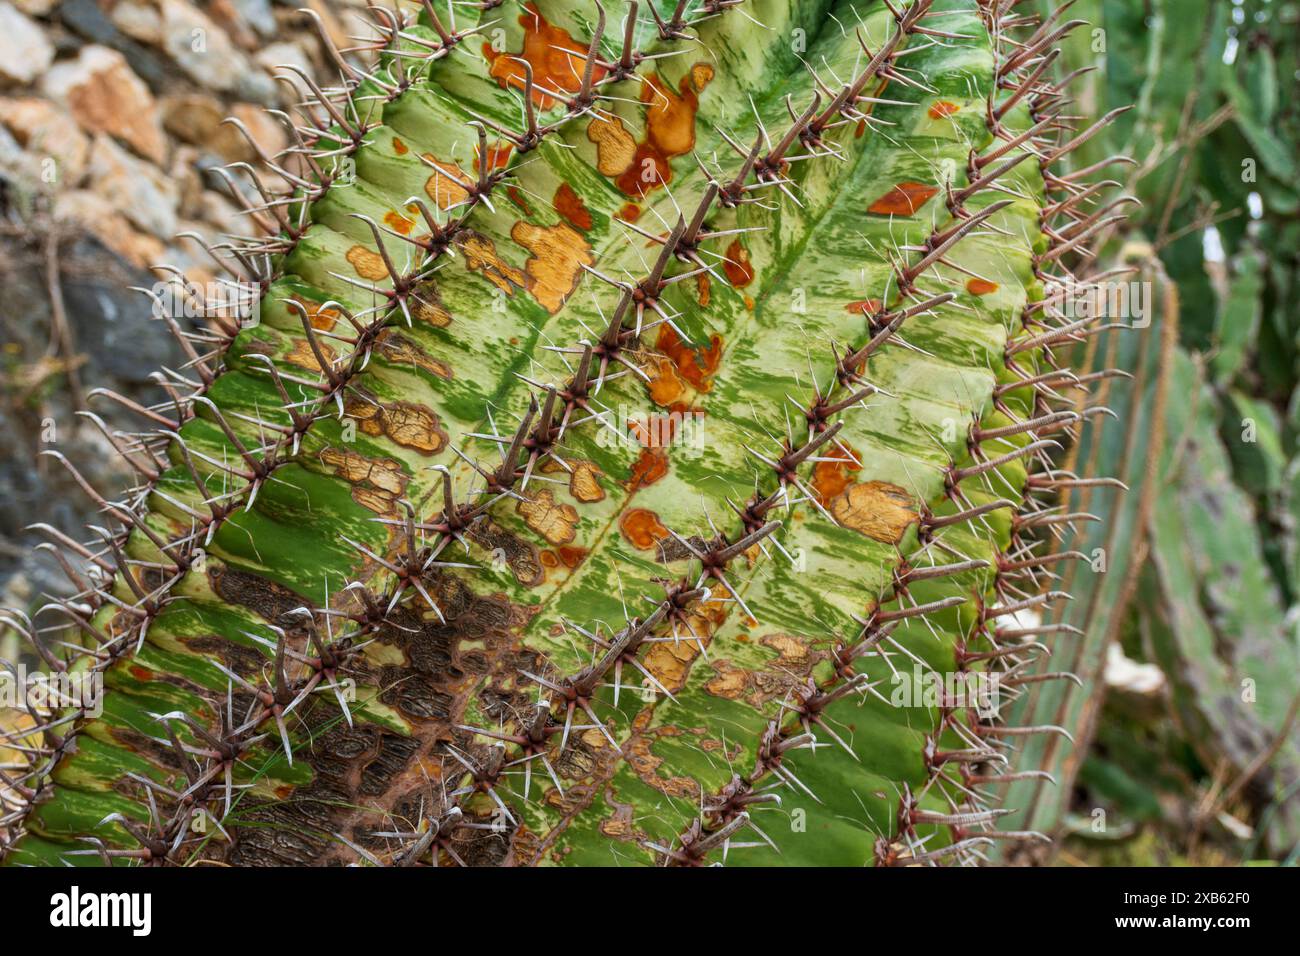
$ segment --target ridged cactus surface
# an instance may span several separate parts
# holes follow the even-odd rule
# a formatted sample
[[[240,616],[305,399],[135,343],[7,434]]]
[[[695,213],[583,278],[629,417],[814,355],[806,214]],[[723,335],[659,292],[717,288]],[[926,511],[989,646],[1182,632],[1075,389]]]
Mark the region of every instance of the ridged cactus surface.
[[[588,2],[533,0],[382,17],[379,66],[367,75],[351,65],[295,119],[300,147],[270,161],[248,209],[267,236],[239,247],[238,278],[259,283],[258,322],[186,338],[193,362],[167,377],[177,401],[142,412],[146,435],[122,442],[143,478],[136,492],[106,499],[88,573],[71,567],[79,597],[44,609],[32,626],[71,625],[56,644],[37,638],[49,666],[103,674],[103,713],[34,712],[11,737],[3,820],[8,864],[837,864],[977,862],[999,833],[1009,745],[1054,727],[1013,727],[953,696],[925,697],[930,681],[996,674],[1005,697],[1040,674],[1038,631],[1023,618],[1053,600],[1039,537],[1066,519],[1051,503],[1069,477],[1051,469],[1052,436],[1080,419],[1053,350],[1087,331],[1043,300],[1060,260],[1088,237],[1070,200],[1079,188],[1050,169],[1075,143],[1059,94],[1038,69],[1067,22],[1032,23],[1002,3],[967,0],[763,0],[633,4],[620,17]]]

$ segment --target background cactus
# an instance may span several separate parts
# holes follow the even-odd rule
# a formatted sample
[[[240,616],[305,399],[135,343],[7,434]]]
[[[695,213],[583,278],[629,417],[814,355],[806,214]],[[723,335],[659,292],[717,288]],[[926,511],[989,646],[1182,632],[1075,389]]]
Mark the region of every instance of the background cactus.
[[[142,486],[113,501],[85,485],[105,515],[91,545],[62,540],[77,597],[10,618],[48,668],[104,675],[103,714],[71,708],[19,715],[5,772],[4,861],[12,863],[743,863],[977,862],[997,840],[1036,840],[1035,824],[998,827],[1006,787],[1041,781],[1041,766],[1007,766],[1067,732],[1053,720],[1012,723],[952,691],[980,674],[1009,699],[1064,678],[1038,664],[1051,628],[1026,620],[1061,596],[1048,578],[1074,555],[1048,545],[1073,525],[1069,498],[1093,489],[1049,456],[1097,408],[1074,395],[1065,355],[1103,324],[1064,315],[1053,292],[1117,222],[1085,159],[1114,113],[1071,131],[1069,99],[1048,80],[1069,16],[1030,17],[1023,4],[953,0],[632,4],[621,22],[596,5],[539,1],[380,14],[377,68],[365,73],[340,53],[341,82],[293,118],[299,147],[266,162],[267,180],[242,193],[264,238],[213,251],[258,303],[256,323],[202,303],[211,321],[199,330],[168,316],[191,361],[169,377],[174,402],[141,412],[143,433],[112,436],[140,473]],[[1114,333],[1083,354],[1169,358],[1172,339]]]
[[[1294,522],[1291,516],[1296,374],[1294,296],[1296,260],[1294,161],[1297,128],[1294,94],[1295,29],[1300,9],[1295,3],[1155,3],[1147,6],[1081,1],[1070,14],[1090,24],[1065,42],[1058,69],[1103,68],[1081,79],[1080,99],[1097,105],[1136,102],[1138,107],[1074,156],[1077,165],[1118,152],[1137,160],[1123,176],[1125,192],[1144,201],[1099,249],[1102,258],[1138,264],[1154,292],[1152,319],[1166,348],[1130,341],[1116,353],[1102,344],[1078,362],[1114,364],[1134,374],[1134,383],[1114,385],[1105,398],[1121,421],[1088,423],[1077,451],[1122,475],[1134,493],[1123,498],[1092,494],[1083,507],[1101,518],[1082,549],[1104,545],[1111,568],[1142,568],[1115,581],[1077,573],[1070,587],[1077,599],[1058,619],[1082,631],[1062,635],[1056,656],[1082,677],[1083,687],[1058,685],[1037,690],[1019,719],[1056,719],[1074,732],[1078,745],[1070,751],[1038,743],[1019,755],[1025,765],[1053,772],[1062,788],[1020,782],[1007,796],[1016,824],[1061,834],[1076,781],[1085,792],[1076,809],[1093,815],[1078,826],[1085,835],[1131,837],[1138,824],[1158,822],[1173,853],[1190,853],[1206,832],[1216,830],[1248,857],[1294,853],[1296,747]],[[1122,691],[1107,698],[1102,678],[1111,643],[1164,671],[1168,689],[1146,702]],[[1140,461],[1116,466],[1123,444],[1141,450]],[[1099,809],[1109,812],[1109,833],[1095,833]],[[1173,716],[1173,731],[1160,725],[1151,707]],[[1093,589],[1106,599],[1081,601]],[[1173,18],[1195,29],[1173,29]],[[1131,390],[1146,390],[1135,405]]]

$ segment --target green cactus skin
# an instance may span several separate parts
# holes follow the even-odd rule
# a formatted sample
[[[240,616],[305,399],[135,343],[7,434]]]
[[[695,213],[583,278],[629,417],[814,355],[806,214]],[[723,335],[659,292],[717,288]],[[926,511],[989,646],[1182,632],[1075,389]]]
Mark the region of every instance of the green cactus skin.
[[[259,322],[186,370],[196,394],[154,414],[163,466],[132,509],[114,504],[116,576],[68,608],[87,647],[72,666],[103,671],[104,713],[51,728],[13,800],[6,863],[312,864],[834,864],[976,862],[996,832],[1003,744],[1050,728],[1012,728],[945,701],[891,702],[894,672],[1005,672],[1011,688],[1037,665],[1006,619],[1057,597],[1004,563],[1024,551],[1045,504],[1026,485],[1059,431],[1078,419],[1035,383],[1054,369],[1054,346],[1081,333],[1039,304],[1058,255],[1042,226],[1048,165],[1073,147],[1051,120],[1057,93],[1025,83],[1063,25],[1023,26],[1005,3],[970,0],[774,0],[644,5],[626,35],[591,3],[535,1],[456,9],[455,24],[423,17],[384,48],[380,70],[331,102],[333,125],[311,138],[321,185],[301,186],[296,203],[254,212],[274,228]],[[677,412],[704,431],[697,443],[682,424],[663,445],[646,428]]]

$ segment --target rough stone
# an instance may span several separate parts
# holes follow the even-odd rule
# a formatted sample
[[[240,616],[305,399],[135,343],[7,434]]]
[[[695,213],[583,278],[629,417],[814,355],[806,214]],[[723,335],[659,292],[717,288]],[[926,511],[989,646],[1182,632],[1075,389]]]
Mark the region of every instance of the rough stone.
[[[278,42],[266,46],[254,55],[255,62],[271,76],[284,75],[289,78],[300,93],[305,93],[307,89],[299,76],[281,68],[288,65],[296,66],[311,75],[313,71],[309,57],[299,45],[291,42]]]
[[[279,27],[268,0],[211,0],[207,8],[212,17],[218,21],[241,47],[251,50],[259,46],[262,38],[274,37]]]
[[[90,371],[108,378],[138,385],[146,383],[150,374],[175,357],[177,347],[163,324],[154,318],[149,299],[130,287],[151,288],[158,280],[148,273],[118,260],[94,238],[78,240],[60,252],[60,268],[65,305],[72,319],[78,348],[92,357]]]
[[[13,4],[17,9],[30,16],[35,17],[43,16],[49,13],[57,4],[59,0],[13,0]]]
[[[94,141],[89,172],[92,190],[109,201],[119,212],[141,229],[160,238],[169,239],[176,230],[176,209],[180,193],[176,185],[158,169],[133,157],[106,136],[100,135]]]
[[[0,84],[30,84],[40,77],[51,65],[54,55],[54,49],[38,25],[8,2],[0,2]]]
[[[152,49],[121,31],[94,0],[62,0],[54,13],[67,28],[91,43],[112,48],[122,54],[130,67],[155,93],[173,88],[179,71],[169,66],[166,60]]]
[[[166,156],[166,142],[157,117],[155,101],[147,86],[132,73],[123,55],[104,46],[84,47],[76,60],[58,63],[45,76],[42,88],[46,95],[65,106],[84,129],[117,137],[141,155],[159,164]]]
[[[231,116],[241,121],[256,142],[267,156],[274,157],[288,146],[288,137],[284,127],[260,107],[246,103],[234,103],[230,110]]]
[[[199,10],[182,0],[163,0],[161,7],[162,21],[162,46],[180,69],[201,86],[214,91],[228,91],[237,87],[241,75],[249,70],[247,60],[221,28]]]
[[[216,154],[228,162],[253,159],[252,152],[236,129],[222,125],[228,110],[214,97],[200,93],[187,93],[163,98],[161,102],[161,113],[165,130],[184,142],[198,146],[202,151]]]
[[[136,0],[122,0],[113,7],[110,16],[111,22],[122,32],[136,40],[154,45],[160,44],[162,37],[162,19],[156,6]]]
[[[108,199],[88,190],[72,190],[57,194],[53,211],[55,221],[64,226],[80,228],[99,238],[104,245],[135,266],[146,267],[159,261],[165,246],[160,240],[135,230]]]
[[[20,146],[41,163],[47,158],[54,160],[52,184],[68,187],[76,185],[85,171],[91,141],[80,129],[72,117],[48,101],[35,98],[23,98],[10,100],[0,100],[0,120],[11,132]]]

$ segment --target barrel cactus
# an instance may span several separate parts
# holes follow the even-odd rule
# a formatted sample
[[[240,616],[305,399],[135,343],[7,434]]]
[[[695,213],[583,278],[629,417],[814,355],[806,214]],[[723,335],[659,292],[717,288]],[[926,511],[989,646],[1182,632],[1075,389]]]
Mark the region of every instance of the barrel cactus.
[[[174,400],[139,412],[140,432],[111,435],[142,483],[114,499],[82,483],[103,514],[88,544],[54,535],[76,595],[6,617],[47,671],[103,682],[102,698],[29,707],[10,721],[0,793],[7,864],[700,865],[978,863],[997,840],[1037,836],[998,828],[1006,784],[1041,772],[1008,770],[1008,753],[1028,736],[1060,731],[1000,720],[997,698],[1061,676],[1041,666],[1049,635],[1034,615],[1055,599],[1052,542],[1075,518],[1054,503],[1074,479],[1050,454],[1091,410],[1075,397],[1088,383],[1060,361],[1098,323],[1065,315],[1054,292],[1108,215],[1099,190],[1054,166],[1098,128],[1073,129],[1068,94],[1048,81],[1054,43],[1074,26],[1060,13],[1036,20],[1003,0],[634,0],[618,15],[586,0],[430,4],[415,13],[378,10],[372,67],[334,49],[340,77],[285,120],[297,143],[246,183],[231,175],[261,236],[210,250],[256,309],[215,309],[202,326],[165,314],[191,361],[159,377]]]

